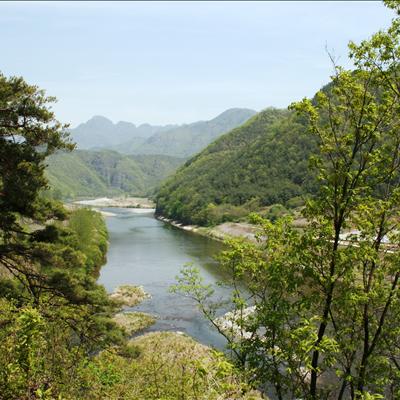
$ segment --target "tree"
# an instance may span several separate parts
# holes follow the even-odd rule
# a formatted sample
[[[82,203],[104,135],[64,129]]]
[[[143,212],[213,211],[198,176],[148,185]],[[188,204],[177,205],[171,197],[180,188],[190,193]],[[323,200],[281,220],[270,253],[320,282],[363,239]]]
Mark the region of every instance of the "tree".
[[[67,219],[68,214],[60,203],[48,199],[41,194],[48,189],[44,173],[46,157],[58,150],[72,150],[75,146],[70,142],[66,127],[56,120],[50,106],[55,99],[45,95],[44,91],[28,84],[21,78],[7,78],[0,74],[0,254],[0,268],[3,272],[2,282],[6,289],[7,278],[12,278],[25,288],[24,294],[37,304],[48,295],[54,296],[76,304],[89,302],[88,292],[95,287],[94,281],[90,283],[82,279],[82,271],[85,267],[76,237],[76,233],[56,222]],[[24,292],[18,289],[18,297]]]
[[[8,398],[54,398],[69,390],[67,386],[76,383],[80,368],[84,365],[89,354],[104,348],[108,343],[121,343],[121,331],[116,329],[110,317],[116,306],[108,297],[105,288],[96,284],[97,273],[104,261],[107,248],[105,224],[100,215],[86,209],[68,213],[60,203],[47,199],[42,193],[48,188],[44,174],[46,157],[58,150],[71,150],[75,147],[69,140],[66,127],[56,120],[50,106],[55,99],[47,96],[35,86],[28,85],[22,78],[0,76],[0,315],[0,393]],[[86,222],[83,230],[81,220]]]
[[[63,219],[65,215],[61,208],[50,202],[43,200],[40,196],[40,192],[45,189],[47,184],[44,174],[44,161],[46,156],[59,149],[72,149],[73,145],[67,141],[67,135],[62,124],[56,120],[48,105],[54,98],[46,97],[44,92],[33,86],[28,85],[22,78],[7,78],[0,74],[0,231],[0,266],[27,287],[33,297],[37,299],[38,291],[46,287],[41,276],[33,266],[37,257],[45,258],[45,252],[39,255],[34,249],[40,238],[38,232],[30,232],[29,225],[35,223],[41,224],[50,219]]]
[[[399,296],[400,260],[399,236],[400,172],[400,80],[398,76],[400,49],[400,23],[397,18],[386,32],[380,32],[358,46],[350,43],[350,54],[357,68],[350,72],[336,66],[330,85],[318,92],[312,100],[306,99],[290,107],[307,120],[309,131],[317,140],[319,150],[311,159],[311,165],[318,173],[319,191],[306,205],[304,212],[309,224],[301,232],[294,229],[287,218],[273,223],[253,217],[263,228],[258,246],[231,241],[231,249],[222,255],[221,265],[231,271],[232,280],[245,279],[248,290],[240,291],[235,284],[233,295],[234,312],[230,314],[230,327],[235,326],[235,331],[227,330],[225,334],[236,339],[230,341],[243,367],[254,370],[254,378],[266,386],[273,385],[278,398],[338,399],[400,398],[400,346],[398,317],[400,310]],[[195,271],[191,270],[180,280],[178,289],[195,297],[205,309],[211,298],[210,287],[206,293]],[[251,305],[253,312],[247,315],[242,312]]]

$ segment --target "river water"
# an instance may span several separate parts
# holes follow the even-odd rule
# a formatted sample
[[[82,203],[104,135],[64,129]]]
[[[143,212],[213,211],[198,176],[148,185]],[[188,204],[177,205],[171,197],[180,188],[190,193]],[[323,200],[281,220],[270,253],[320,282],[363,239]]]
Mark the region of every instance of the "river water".
[[[224,275],[213,258],[224,247],[221,243],[171,226],[154,218],[153,212],[142,209],[102,209],[116,215],[106,218],[109,235],[109,250],[107,256],[107,263],[101,270],[99,281],[110,293],[119,285],[126,284],[141,285],[152,297],[133,309],[156,315],[157,323],[146,331],[162,330],[181,331],[195,338],[202,343],[222,349],[225,344],[224,340],[204,318],[197,309],[193,301],[177,294],[170,293],[168,288],[176,282],[176,277],[185,264],[192,263],[198,267],[206,283],[215,285],[216,281],[223,280]],[[215,286],[218,296],[227,298],[228,293],[227,289]]]

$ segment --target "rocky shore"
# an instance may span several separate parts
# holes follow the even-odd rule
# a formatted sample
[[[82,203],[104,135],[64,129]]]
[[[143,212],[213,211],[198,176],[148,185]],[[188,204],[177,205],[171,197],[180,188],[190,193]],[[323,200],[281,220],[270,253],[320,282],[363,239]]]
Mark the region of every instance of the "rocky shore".
[[[126,333],[131,336],[138,332],[147,328],[155,323],[156,319],[154,316],[146,313],[135,311],[126,311],[122,309],[121,311],[114,315],[113,319],[116,324],[125,329]],[[116,288],[113,293],[110,294],[110,298],[117,301],[122,307],[134,307],[138,305],[146,299],[152,297],[147,293],[146,293],[142,286],[123,285]]]
[[[162,216],[156,216],[157,219],[180,229],[187,231],[196,233],[219,241],[223,241],[227,239],[234,238],[243,238],[250,241],[255,242],[257,241],[256,236],[260,229],[259,227],[248,223],[228,222],[221,224],[211,228],[197,226],[195,225],[185,225],[177,221],[172,220]]]
[[[110,298],[119,302],[124,306],[133,307],[139,304],[144,300],[151,297],[148,293],[146,293],[142,286],[124,285],[120,285],[122,286],[117,287],[111,295],[110,293]]]

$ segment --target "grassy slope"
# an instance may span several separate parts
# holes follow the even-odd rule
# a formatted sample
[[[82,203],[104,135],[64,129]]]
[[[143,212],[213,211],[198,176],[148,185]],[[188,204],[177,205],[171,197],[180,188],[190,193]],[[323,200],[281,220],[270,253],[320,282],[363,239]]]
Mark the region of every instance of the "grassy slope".
[[[131,343],[132,349],[136,349],[138,357],[130,359],[122,357],[111,350],[102,352],[95,358],[90,371],[96,371],[99,376],[106,378],[110,376],[115,379],[107,380],[108,385],[100,385],[99,379],[92,379],[93,373],[87,375],[87,382],[90,386],[91,398],[108,399],[128,399],[132,400],[161,399],[232,400],[257,400],[263,398],[260,393],[248,387],[239,371],[222,355],[195,341],[190,337],[173,332],[153,332],[134,338]]]

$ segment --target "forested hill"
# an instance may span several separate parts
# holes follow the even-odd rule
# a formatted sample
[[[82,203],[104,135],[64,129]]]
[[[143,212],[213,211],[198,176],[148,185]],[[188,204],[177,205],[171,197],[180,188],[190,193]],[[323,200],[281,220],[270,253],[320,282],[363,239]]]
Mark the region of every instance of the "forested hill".
[[[279,203],[289,206],[299,204],[299,197],[314,190],[315,182],[308,169],[308,158],[313,147],[312,138],[308,135],[304,135],[305,127],[301,120],[289,111],[270,108],[260,112],[243,125],[222,136],[200,153],[185,163],[161,188],[157,197],[157,213],[187,223],[208,225],[243,216],[249,212],[271,204]]]
[[[141,156],[135,156],[123,155],[111,150],[93,151],[77,150],[70,153],[61,152],[53,155],[47,159],[46,175],[49,180],[52,195],[57,198],[69,198],[107,196],[113,196],[123,194],[142,196],[150,194],[159,184],[164,179],[183,163],[183,159],[160,155],[156,156],[149,155]]]
[[[132,152],[136,154],[161,154],[180,157],[189,157],[204,149],[209,144],[217,138],[230,130],[243,124],[256,113],[254,110],[239,108],[233,108],[226,111],[209,121],[201,121],[172,128],[161,132],[157,132],[140,145],[135,147],[131,143],[127,143],[117,149],[125,153],[127,149],[133,149]]]

